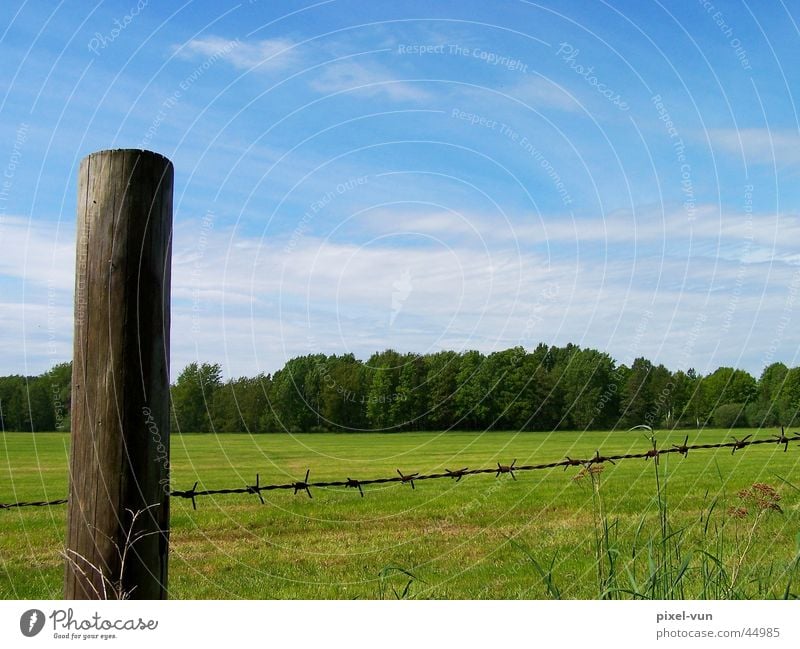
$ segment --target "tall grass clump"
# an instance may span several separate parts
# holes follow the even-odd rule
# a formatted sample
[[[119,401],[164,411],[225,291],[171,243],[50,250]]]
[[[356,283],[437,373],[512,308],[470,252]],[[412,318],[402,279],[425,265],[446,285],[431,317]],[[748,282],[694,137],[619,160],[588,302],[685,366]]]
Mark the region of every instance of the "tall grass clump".
[[[580,486],[588,483],[592,499],[592,526],[594,546],[597,591],[599,599],[613,599],[615,594],[619,589],[617,580],[618,574],[618,561],[620,553],[616,545],[616,521],[610,521],[607,515],[601,485],[601,479],[604,468],[602,464],[591,464],[582,468],[573,479]]]
[[[693,555],[686,542],[688,526],[678,527],[674,526],[671,520],[668,497],[668,478],[666,470],[659,460],[659,456],[655,454],[652,464],[653,468],[655,493],[652,503],[657,515],[657,531],[644,541],[640,541],[649,513],[647,509],[640,519],[631,547],[631,558],[626,568],[626,576],[627,586],[618,590],[620,595],[628,594],[635,599],[686,599],[685,581]],[[650,438],[654,451],[656,447],[655,438]]]
[[[639,519],[630,546],[623,547],[618,533],[620,521],[611,519],[606,505],[601,481],[603,466],[597,463],[584,466],[572,480],[579,486],[590,491],[595,589],[598,599],[640,599],[657,600],[680,599],[797,599],[796,577],[800,562],[800,532],[796,536],[794,557],[787,563],[765,562],[770,550],[763,544],[774,539],[769,536],[773,517],[783,517],[782,496],[778,489],[764,482],[756,482],[736,493],[732,500],[723,493],[710,499],[706,492],[699,516],[692,521],[675,524],[676,518],[686,522],[685,512],[675,512],[669,497],[669,477],[666,463],[655,453],[653,457],[653,498]],[[517,542],[543,584],[548,597],[562,599],[566,591],[558,583],[556,557],[548,563]],[[800,490],[786,480],[780,479],[796,490]],[[723,488],[725,480],[717,469]]]

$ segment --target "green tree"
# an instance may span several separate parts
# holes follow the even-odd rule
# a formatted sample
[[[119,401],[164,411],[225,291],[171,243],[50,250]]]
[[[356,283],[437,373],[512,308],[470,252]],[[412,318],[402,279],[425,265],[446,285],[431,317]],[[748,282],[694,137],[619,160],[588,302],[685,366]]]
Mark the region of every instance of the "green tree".
[[[768,366],[763,370],[758,382],[756,399],[748,408],[748,420],[750,425],[759,427],[776,426],[781,425],[782,417],[782,395],[789,370],[785,364],[777,362]]]
[[[696,424],[695,420],[690,411],[689,406],[697,385],[697,378],[692,376],[689,372],[684,372],[679,370],[673,374],[670,383],[670,406],[665,417],[665,421],[668,427],[690,427]]]
[[[458,388],[455,399],[456,411],[456,427],[469,430],[478,430],[487,428],[492,420],[491,413],[488,401],[491,386],[487,381],[488,374],[483,367],[486,360],[485,356],[478,351],[470,350],[461,355],[457,377]]]
[[[371,427],[378,430],[387,430],[395,427],[395,412],[392,407],[394,403],[398,398],[398,388],[400,381],[400,374],[403,364],[403,357],[396,351],[390,349],[379,353],[373,354],[367,362],[367,367],[369,378],[366,409],[368,420]]]
[[[778,406],[781,424],[787,427],[791,427],[800,425],[800,367],[794,367],[787,372],[783,386],[778,397]]]
[[[42,376],[47,385],[54,413],[54,422],[55,430],[70,431],[71,400],[72,361],[54,365],[51,369]]]
[[[727,428],[742,427],[747,425],[745,414],[745,409],[744,404],[727,403],[719,406],[714,410],[712,418],[713,425],[718,428]]]
[[[561,405],[558,401],[551,376],[543,362],[543,354],[525,353],[524,349],[519,347],[504,353],[501,357],[505,368],[504,378],[495,390],[498,394],[497,402],[502,406],[502,415],[500,419],[500,427],[513,430],[552,430],[558,426]]]
[[[292,432],[307,432],[321,427],[323,420],[321,411],[323,376],[327,360],[324,355],[318,354],[293,358],[286,363],[283,368],[274,374],[272,381],[272,388],[269,393],[269,404],[271,411],[272,426],[277,429]]]
[[[553,371],[558,377],[558,382],[563,392],[564,403],[566,407],[562,426],[582,430],[594,428],[604,428],[612,426],[616,419],[618,411],[615,401],[615,367],[613,359],[607,354],[591,349],[581,349],[572,345],[571,353],[554,365]]]
[[[13,431],[20,431],[25,430],[23,425],[25,405],[25,378],[17,375],[13,375],[0,378],[0,424],[2,424],[0,430]]]
[[[722,367],[701,380],[701,418],[706,419],[720,406],[726,404],[747,404],[755,397],[757,385],[755,379],[747,372],[729,367]]]
[[[213,430],[218,433],[236,433],[245,431],[242,419],[240,415],[234,387],[238,381],[230,380],[220,386],[214,391],[210,408],[211,418],[213,422]]]
[[[400,370],[397,388],[397,395],[390,407],[391,416],[395,426],[405,430],[420,430],[425,428],[428,405],[428,401],[425,384],[426,380],[426,370],[424,358],[416,354],[406,354],[403,359],[403,364]]]
[[[55,430],[55,414],[48,381],[45,376],[35,377],[15,376],[0,377],[0,415],[2,430],[39,432]]]
[[[674,424],[675,398],[674,390],[675,386],[672,374],[662,363],[651,369],[649,387],[652,397],[652,404],[645,416],[645,424],[655,428],[665,424],[670,427]]]
[[[171,391],[174,429],[180,432],[211,432],[213,425],[211,418],[211,410],[214,398],[214,393],[221,387],[221,369],[219,364],[202,363],[204,364],[191,363],[183,369]]]
[[[268,408],[268,397],[271,387],[271,378],[269,374],[260,373],[254,377],[249,377],[240,381],[240,387],[235,392],[245,430],[252,433],[267,432],[262,425],[263,418]]]
[[[55,414],[48,381],[41,377],[28,379],[26,387],[27,405],[23,413],[23,429],[35,432],[55,430]]]
[[[428,421],[431,428],[435,430],[444,430],[453,427],[457,420],[456,393],[458,389],[457,379],[460,367],[460,355],[453,351],[443,351],[425,356],[426,374],[425,388],[428,394]]]
[[[268,376],[261,374],[255,377],[241,377],[227,382],[214,391],[211,410],[214,429],[218,432],[248,432],[253,433],[264,432],[262,425],[263,417],[267,409],[267,395],[270,380]]]
[[[687,420],[690,426],[702,427],[706,425],[712,409],[707,405],[708,397],[707,398],[708,388],[704,381],[704,377],[696,373],[695,369],[691,368],[687,372],[687,376],[691,382],[692,389],[686,409]]]
[[[620,424],[624,429],[639,425],[654,425],[648,421],[648,415],[652,419],[652,413],[655,407],[655,398],[652,383],[653,365],[649,360],[640,357],[635,359],[626,375],[625,381],[621,388],[619,410],[620,408]]]
[[[794,426],[800,423],[800,370],[776,362],[765,368],[758,381],[745,371],[723,366],[704,378],[691,369],[672,373],[665,367],[638,357],[630,366],[617,366],[608,354],[570,344],[560,348],[540,344],[530,353],[520,346],[486,355],[474,350],[461,353],[444,351],[424,356],[399,353],[390,349],[374,354],[365,365],[351,354],[339,356],[311,355],[292,358],[273,376],[242,377],[222,383],[220,365],[191,363],[184,369],[171,389],[174,430],[240,432],[335,430],[415,430],[425,428],[552,430],[556,428],[595,429],[644,423],[655,427],[704,426],[710,422],[720,426]],[[69,425],[72,363],[61,363],[38,377],[0,376],[0,427],[4,430],[67,430]]]
[[[327,427],[333,430],[362,430],[368,427],[366,416],[366,374],[363,364],[355,358],[352,353],[341,356],[330,356],[325,363],[322,373],[322,414]]]

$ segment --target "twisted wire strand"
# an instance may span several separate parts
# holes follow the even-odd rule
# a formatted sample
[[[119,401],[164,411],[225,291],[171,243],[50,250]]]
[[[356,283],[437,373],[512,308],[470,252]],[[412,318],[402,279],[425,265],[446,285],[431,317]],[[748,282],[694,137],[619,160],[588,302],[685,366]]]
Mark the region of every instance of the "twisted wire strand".
[[[306,471],[305,479],[286,483],[260,484],[260,475],[256,474],[256,484],[240,487],[198,490],[198,482],[189,490],[171,490],[169,496],[176,498],[190,499],[195,510],[197,497],[238,494],[255,494],[264,503],[260,493],[277,490],[293,490],[295,494],[302,492],[312,499],[311,489],[335,487],[356,488],[364,498],[363,486],[397,483],[409,483],[413,490],[417,481],[449,478],[459,481],[465,476],[491,474],[497,477],[507,473],[516,480],[515,473],[562,467],[566,469],[573,466],[588,467],[594,465],[636,459],[641,459],[658,461],[660,456],[677,453],[687,458],[689,451],[730,448],[732,453],[750,446],[769,444],[782,445],[786,453],[790,442],[800,441],[800,433],[796,432],[787,437],[782,430],[778,435],[761,439],[752,439],[752,435],[726,442],[699,444],[688,444],[688,435],[682,443],[659,449],[654,439],[652,448],[642,452],[603,456],[598,449],[593,457],[581,459],[567,457],[563,460],[538,464],[516,465],[516,459],[508,466],[498,462],[496,467],[477,468],[471,469],[467,467],[458,470],[421,474],[417,473],[403,474],[398,468],[396,476],[374,478],[319,481],[309,481],[310,469]],[[0,510],[24,507],[40,507],[67,504],[68,498],[49,501],[37,501],[0,504]]]

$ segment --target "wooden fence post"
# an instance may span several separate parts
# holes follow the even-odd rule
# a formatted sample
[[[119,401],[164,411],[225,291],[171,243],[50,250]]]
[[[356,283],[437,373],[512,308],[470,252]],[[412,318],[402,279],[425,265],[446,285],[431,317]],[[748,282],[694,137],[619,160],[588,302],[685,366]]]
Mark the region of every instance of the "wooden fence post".
[[[152,152],[126,149],[95,152],[81,162],[78,185],[76,285],[72,393],[70,480],[66,552],[65,598],[70,599],[138,598],[155,599],[166,598],[169,524],[169,358],[173,165],[167,158]]]

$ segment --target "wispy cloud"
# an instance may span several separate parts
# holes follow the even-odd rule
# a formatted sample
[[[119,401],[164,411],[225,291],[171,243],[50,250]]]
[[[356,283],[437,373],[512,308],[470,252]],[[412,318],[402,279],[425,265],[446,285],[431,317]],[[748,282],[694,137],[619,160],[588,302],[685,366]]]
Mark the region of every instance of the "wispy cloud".
[[[346,92],[398,101],[420,101],[429,99],[431,95],[413,83],[398,78],[386,67],[373,61],[365,62],[350,60],[341,54],[343,44],[335,42],[299,44],[289,38],[278,38],[254,41],[233,40],[211,35],[189,41],[173,48],[177,56],[191,60],[212,58],[224,60],[236,69],[269,72],[279,72],[303,66],[310,66],[312,61],[322,66],[311,74],[308,87],[317,93],[328,94]],[[326,65],[324,59],[331,60]]]
[[[359,219],[360,226],[377,235],[401,232],[421,234],[451,245],[466,245],[474,248],[495,247],[528,249],[532,246],[563,247],[626,247],[632,256],[644,249],[652,251],[663,249],[663,254],[675,254],[677,250],[685,257],[723,257],[749,263],[780,262],[792,265],[799,264],[795,243],[800,237],[800,219],[790,214],[750,214],[741,212],[721,211],[718,205],[702,204],[697,206],[691,221],[682,209],[642,208],[635,211],[618,210],[603,216],[574,218],[561,215],[511,215],[507,217],[478,213],[403,208],[395,210],[384,208],[363,212]]]
[[[362,357],[387,346],[409,351],[475,348],[487,351],[518,345],[577,343],[605,349],[620,360],[644,354],[675,368],[687,358],[700,369],[734,361],[739,353],[742,365],[759,372],[769,352],[788,360],[799,342],[792,330],[775,330],[799,281],[797,266],[766,259],[766,250],[789,254],[792,239],[781,228],[792,220],[775,218],[776,234],[762,236],[739,217],[722,226],[709,209],[708,224],[697,223],[698,236],[708,237],[708,250],[672,257],[657,246],[647,251],[629,244],[637,236],[659,239],[665,227],[663,218],[632,232],[627,215],[619,213],[609,219],[604,233],[576,224],[552,224],[552,231],[581,246],[581,254],[554,254],[536,247],[538,234],[515,225],[516,231],[482,216],[463,217],[441,212],[370,221],[370,229],[387,226],[387,235],[366,237],[363,242],[339,242],[307,234],[290,251],[279,237],[248,237],[221,226],[208,232],[202,246],[198,243],[197,224],[185,221],[176,224],[173,263],[173,373],[198,358],[222,363],[228,375],[276,370],[291,356],[319,351],[327,353],[353,352]],[[5,370],[42,369],[51,360],[50,339],[59,341],[58,361],[68,357],[71,331],[71,266],[74,255],[74,233],[67,233],[55,249],[45,224],[33,227],[24,219],[6,221],[3,236],[20,255],[4,258],[0,274],[28,281],[25,298],[8,296],[3,312]],[[754,234],[747,255],[720,256],[718,250],[740,244],[749,231]],[[630,254],[610,254],[594,237],[614,237]],[[685,351],[686,333],[695,327],[698,314],[705,316],[690,355]],[[427,245],[408,247],[408,227],[428,237]],[[637,323],[650,311],[646,334],[636,335]],[[61,278],[54,286],[44,268],[55,266]],[[680,214],[665,219],[671,232],[680,227]],[[776,350],[769,350],[776,335],[781,336]],[[508,245],[515,233],[520,247]],[[483,239],[477,248],[469,237]]]
[[[255,41],[244,41],[237,39],[233,40],[211,35],[191,40],[184,44],[173,48],[177,56],[186,59],[221,58],[237,69],[248,70],[256,68],[266,71],[282,70],[291,67],[300,61],[300,54],[295,42],[287,38],[278,38]]]
[[[460,213],[456,211],[445,211],[418,209],[395,209],[379,208],[362,212],[359,217],[359,226],[365,227],[374,232],[385,233],[399,231],[412,234],[423,234],[449,240],[456,236],[465,237],[474,236],[479,237],[487,222],[487,217],[480,215]]]
[[[571,112],[582,112],[583,109],[578,100],[573,96],[562,86],[550,80],[540,77],[532,77],[526,76],[507,93],[533,108],[549,108]]]
[[[56,289],[60,291],[71,291],[74,286],[75,240],[74,228],[72,223],[60,225],[60,237],[57,237],[55,224],[51,222],[45,223],[18,216],[6,216],[0,223],[0,239],[3,243],[3,253],[0,257],[0,276],[11,277],[24,280],[31,287]]]
[[[752,128],[748,129],[714,129],[707,132],[712,143],[726,153],[744,157],[748,163],[785,165],[800,163],[800,133],[786,130],[763,128]]]
[[[397,79],[389,70],[382,66],[374,63],[363,63],[352,61],[345,61],[331,64],[325,67],[324,72],[310,84],[313,89],[321,93],[333,93],[350,91],[370,96],[380,96],[398,101],[420,101],[430,99],[430,94],[413,83]]]

